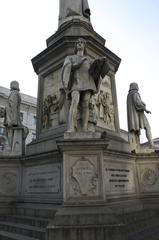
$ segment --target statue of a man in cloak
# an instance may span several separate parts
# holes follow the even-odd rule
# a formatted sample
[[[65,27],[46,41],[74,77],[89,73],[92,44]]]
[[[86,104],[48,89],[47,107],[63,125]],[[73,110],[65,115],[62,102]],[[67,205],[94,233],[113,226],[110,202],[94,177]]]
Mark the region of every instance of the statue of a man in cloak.
[[[147,138],[151,147],[154,148],[154,144],[152,138],[151,129],[149,123],[145,114],[145,112],[147,113],[151,113],[150,111],[146,109],[146,105],[141,99],[139,92],[139,88],[137,83],[131,83],[130,86],[127,98],[127,112],[128,124],[129,138],[131,146],[132,151],[136,151],[136,150],[140,143],[139,138],[141,129],[145,129],[146,135]]]

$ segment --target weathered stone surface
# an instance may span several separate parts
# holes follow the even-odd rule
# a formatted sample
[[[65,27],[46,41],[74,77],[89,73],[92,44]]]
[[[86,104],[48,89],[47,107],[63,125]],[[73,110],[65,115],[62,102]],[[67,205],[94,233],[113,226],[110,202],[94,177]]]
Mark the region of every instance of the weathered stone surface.
[[[158,164],[155,162],[151,163],[151,162],[147,163],[140,163],[138,166],[139,181],[140,189],[141,193],[154,193],[156,192],[158,194],[157,192],[159,188],[159,175]]]
[[[101,189],[100,184],[101,186],[100,167],[100,157],[98,153],[90,154],[81,151],[81,154],[80,152],[76,154],[64,154],[64,164],[65,172],[64,189],[65,201],[73,200],[74,201],[78,201],[92,199],[100,199],[101,197]]]
[[[124,194],[135,193],[136,192],[135,181],[135,174],[134,163],[130,164],[131,163],[128,164],[125,160],[124,162],[120,162],[116,161],[117,162],[104,160],[104,170],[105,186],[105,190],[106,196],[115,194],[120,195]]]
[[[27,167],[25,169],[23,177],[24,179],[24,186],[23,184],[24,190],[24,194],[38,194],[36,193],[45,194],[49,194],[50,193],[57,194],[61,193],[62,189],[61,188],[61,180],[62,176],[61,169],[61,165],[59,164],[47,164],[47,165]]]

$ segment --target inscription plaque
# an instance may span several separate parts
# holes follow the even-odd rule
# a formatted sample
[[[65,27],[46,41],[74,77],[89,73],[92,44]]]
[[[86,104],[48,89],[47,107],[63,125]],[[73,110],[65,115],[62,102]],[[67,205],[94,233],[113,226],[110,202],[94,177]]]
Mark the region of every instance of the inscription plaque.
[[[57,164],[55,165],[51,165],[28,167],[25,172],[25,193],[31,194],[36,193],[52,193],[57,194],[61,192],[61,166]]]
[[[129,164],[129,165],[125,163],[109,163],[105,161],[104,166],[105,172],[105,179],[106,193],[111,194],[133,193],[135,192],[135,186],[133,170],[133,166]]]

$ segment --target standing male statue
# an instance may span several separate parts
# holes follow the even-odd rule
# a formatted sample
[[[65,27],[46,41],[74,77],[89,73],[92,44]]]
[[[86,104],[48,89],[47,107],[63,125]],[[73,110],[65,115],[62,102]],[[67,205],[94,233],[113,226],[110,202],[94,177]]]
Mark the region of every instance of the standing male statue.
[[[22,125],[21,119],[20,116],[20,112],[21,96],[19,92],[19,83],[16,81],[12,81],[10,84],[10,94],[6,103],[5,112],[4,125],[6,128],[6,133],[10,147],[11,147],[11,151],[17,150],[18,149],[19,151],[19,146],[21,146],[22,140],[23,139],[24,141],[28,134],[28,128]],[[17,133],[17,131],[22,131],[22,139]],[[21,130],[16,130],[19,129]]]
[[[77,128],[77,120],[78,108],[80,105],[81,113],[81,127],[82,131],[88,131],[89,109],[89,105],[91,97],[93,94],[98,92],[100,85],[102,77],[106,75],[109,70],[109,66],[107,62],[106,58],[102,58],[94,60],[87,55],[86,54],[86,42],[83,38],[79,38],[76,43],[75,54],[67,57],[65,59],[62,70],[62,85],[60,89],[62,94],[66,93],[67,97],[71,99],[71,103],[69,111],[68,122],[68,132],[74,132]]]
[[[135,151],[139,145],[140,144],[139,137],[140,133],[140,129],[145,129],[146,133],[146,136],[149,142],[151,147],[154,147],[154,144],[152,138],[150,126],[148,121],[146,117],[144,112],[148,113],[152,113],[150,111],[146,109],[146,105],[145,104],[141,99],[139,92],[139,88],[137,83],[131,83],[130,85],[129,92],[127,98],[127,112],[128,124],[129,138],[131,146],[132,151]]]
[[[14,127],[21,126],[20,113],[21,96],[19,92],[19,83],[16,81],[12,81],[10,85],[10,90],[11,88],[10,94],[7,101],[5,110],[6,109],[4,125],[7,127]]]
[[[87,21],[91,20],[90,19],[90,11],[89,7],[88,2],[87,0],[60,0],[60,4],[59,9],[60,7],[59,18],[59,24],[63,23],[66,19],[71,20],[73,17],[85,19]]]

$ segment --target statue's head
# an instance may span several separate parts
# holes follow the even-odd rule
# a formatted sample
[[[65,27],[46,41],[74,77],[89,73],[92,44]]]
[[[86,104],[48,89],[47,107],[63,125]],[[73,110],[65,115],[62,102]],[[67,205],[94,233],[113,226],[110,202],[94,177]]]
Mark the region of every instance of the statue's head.
[[[10,84],[10,89],[13,90],[18,90],[19,92],[19,83],[16,81],[12,81]]]
[[[130,84],[129,91],[136,90],[138,91],[139,89],[138,84],[134,82]]]
[[[83,50],[85,54],[86,50],[85,52],[86,48],[86,43],[85,39],[81,38],[80,38],[76,41],[75,52],[76,54],[78,50]]]

